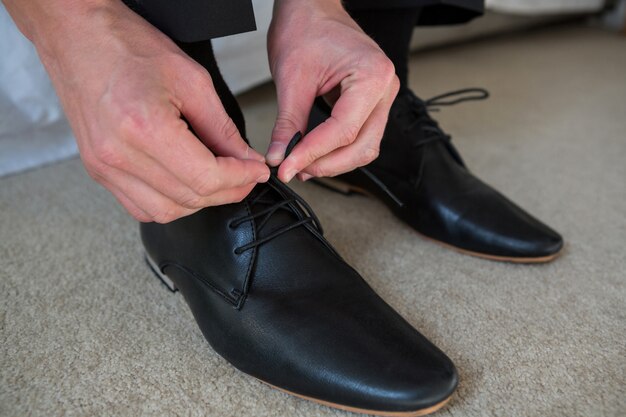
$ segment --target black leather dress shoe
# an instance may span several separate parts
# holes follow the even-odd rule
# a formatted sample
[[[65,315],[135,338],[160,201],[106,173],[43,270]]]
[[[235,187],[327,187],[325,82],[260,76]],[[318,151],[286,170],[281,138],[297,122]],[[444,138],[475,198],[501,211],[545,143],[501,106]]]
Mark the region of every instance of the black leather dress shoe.
[[[494,260],[528,263],[552,261],[559,254],[563,246],[562,236],[526,212],[497,191],[473,175],[467,168],[450,140],[428,113],[427,108],[455,104],[462,101],[486,98],[489,94],[483,89],[466,89],[442,95],[426,101],[419,100],[409,89],[401,91],[393,104],[382,142],[379,157],[369,165],[331,179],[316,179],[315,181],[347,195],[356,192],[374,196],[381,200],[400,218],[421,234],[437,242],[467,254]],[[310,115],[309,130],[328,119],[330,108],[318,98]],[[458,99],[449,99],[459,95]]]
[[[319,222],[306,203],[273,175],[267,184],[260,184],[240,203],[208,208],[168,224],[141,223],[141,233],[149,265],[170,289],[180,291],[189,305],[204,335],[216,352],[241,371],[286,392],[330,406],[356,412],[393,416],[417,416],[433,412],[445,404],[457,386],[457,373],[451,361],[380,298],[353,268],[347,264],[324,238]]]

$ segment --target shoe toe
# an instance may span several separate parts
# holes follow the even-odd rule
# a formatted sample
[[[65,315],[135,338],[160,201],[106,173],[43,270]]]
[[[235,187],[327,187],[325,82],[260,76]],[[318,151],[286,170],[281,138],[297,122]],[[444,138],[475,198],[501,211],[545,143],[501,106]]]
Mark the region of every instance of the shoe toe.
[[[363,403],[369,403],[373,410],[405,412],[409,415],[414,415],[418,411],[433,410],[442,406],[455,390],[458,384],[458,373],[452,361],[438,348],[416,330],[390,322],[389,331],[386,342],[381,338],[380,343],[372,344],[379,347],[370,352],[362,363],[370,362],[372,366],[353,370],[358,377],[351,379],[355,381],[367,382],[357,389]]]
[[[458,210],[464,214],[457,220],[459,247],[488,255],[507,257],[513,259],[539,259],[556,256],[563,246],[563,239],[561,235],[498,192],[484,183],[481,192],[476,194],[474,198],[466,198],[463,202],[464,207]]]
[[[404,410],[425,410],[429,408],[436,408],[443,405],[446,401],[454,392],[458,384],[458,374],[454,365],[448,359],[446,364],[440,364],[438,368],[427,371],[421,369],[415,371],[420,375],[405,385],[407,386],[401,391],[399,398],[396,398],[396,403],[402,403]]]
[[[535,240],[531,246],[531,256],[540,257],[551,256],[560,252],[564,244],[562,236],[553,230],[544,225],[544,228],[538,232]]]
[[[526,258],[531,259],[549,257],[557,254],[563,248],[563,240],[561,236],[537,221],[530,223],[519,218],[513,218],[505,224],[496,225],[492,222],[483,225],[478,221],[467,219],[467,229],[472,229],[463,240],[469,250],[496,256],[509,257],[513,259],[520,258]]]
[[[415,363],[404,362],[399,370],[393,364],[383,369],[369,369],[369,376],[357,371],[358,377],[348,375],[337,380],[337,386],[333,388],[333,392],[343,392],[345,397],[350,399],[347,404],[355,410],[361,412],[378,413],[382,415],[389,415],[393,413],[402,413],[407,416],[427,414],[443,406],[453,393],[458,385],[458,374],[455,367],[449,359],[443,355],[429,358],[420,353],[420,357],[416,359]]]

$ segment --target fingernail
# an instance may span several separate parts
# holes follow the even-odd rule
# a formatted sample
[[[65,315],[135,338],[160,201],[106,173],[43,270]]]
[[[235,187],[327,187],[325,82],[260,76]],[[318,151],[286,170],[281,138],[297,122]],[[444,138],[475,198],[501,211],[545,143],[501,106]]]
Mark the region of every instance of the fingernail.
[[[272,142],[269,147],[268,151],[266,155],[266,159],[269,165],[275,166],[281,163],[284,157],[286,146],[284,143],[278,142]]]
[[[299,177],[300,181],[304,182],[307,181],[313,177],[312,175],[305,173],[300,173]]]

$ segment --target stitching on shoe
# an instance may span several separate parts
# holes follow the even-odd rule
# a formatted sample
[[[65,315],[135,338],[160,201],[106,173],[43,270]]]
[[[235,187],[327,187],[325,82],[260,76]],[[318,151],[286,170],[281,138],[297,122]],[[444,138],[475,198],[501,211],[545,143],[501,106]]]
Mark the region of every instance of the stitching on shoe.
[[[242,289],[243,291],[240,295],[235,306],[238,310],[242,308],[248,293],[250,284],[250,279],[253,266],[255,262],[258,249],[258,247],[254,247],[252,252],[246,274]],[[253,237],[253,241],[257,239],[255,227],[253,218],[249,221],[251,228]],[[245,207],[248,214],[251,215],[251,210],[248,202],[246,199],[245,203]]]
[[[175,267],[197,279],[207,286],[210,289],[223,298],[232,305],[237,306],[240,301],[241,296],[234,298],[230,296],[222,290],[210,282],[201,275],[190,269],[173,261],[164,261],[159,264],[159,268],[163,272],[166,267],[171,266]]]

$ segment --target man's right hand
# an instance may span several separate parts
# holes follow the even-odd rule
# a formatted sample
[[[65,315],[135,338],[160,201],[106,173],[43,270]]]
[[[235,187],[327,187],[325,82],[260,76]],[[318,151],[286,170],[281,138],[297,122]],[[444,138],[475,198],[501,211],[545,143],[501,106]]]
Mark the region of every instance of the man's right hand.
[[[112,193],[134,218],[144,222],[153,221],[164,223],[192,213],[204,207],[235,202],[244,198],[258,182],[266,182],[270,174],[263,157],[247,145],[220,102],[207,71],[186,55],[167,37],[130,10],[118,0],[3,0],[8,10],[24,34],[33,41],[54,85],[76,137],[82,160],[89,174]],[[189,121],[200,140],[191,133],[181,115]]]

